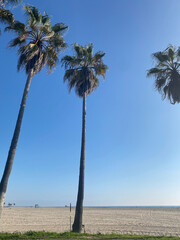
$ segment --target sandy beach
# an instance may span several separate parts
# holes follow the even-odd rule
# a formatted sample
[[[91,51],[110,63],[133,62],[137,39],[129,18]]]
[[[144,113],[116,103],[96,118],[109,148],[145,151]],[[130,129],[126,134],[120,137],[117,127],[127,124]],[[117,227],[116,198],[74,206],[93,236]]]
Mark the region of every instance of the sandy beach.
[[[124,207],[118,208],[84,208],[84,217],[83,222],[85,226],[85,231],[89,233],[106,233],[129,234],[165,235],[180,236],[180,208],[172,207],[174,208],[154,207],[149,208],[143,207]],[[0,226],[0,232],[24,232],[32,230],[37,231],[65,232],[70,230],[70,215],[69,208],[45,208],[23,207],[6,207],[3,211]],[[73,223],[74,209],[73,207],[71,214]]]

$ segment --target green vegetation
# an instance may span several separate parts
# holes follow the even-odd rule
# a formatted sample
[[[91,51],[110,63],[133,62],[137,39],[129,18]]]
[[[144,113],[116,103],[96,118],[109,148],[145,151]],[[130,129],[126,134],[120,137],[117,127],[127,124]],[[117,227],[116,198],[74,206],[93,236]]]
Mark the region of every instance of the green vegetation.
[[[9,234],[11,233],[0,233],[0,239],[6,240],[7,239],[14,239],[12,240],[24,239],[31,240],[29,239],[47,240],[54,239],[52,240],[57,240],[61,239],[66,240],[70,239],[73,240],[73,239],[80,240],[86,240],[84,239],[93,240],[111,239],[134,240],[180,240],[180,237],[164,236],[158,236],[134,235],[128,235],[108,234],[89,234],[71,233],[69,232],[65,233],[37,232],[36,232],[31,231],[24,234],[18,233]]]

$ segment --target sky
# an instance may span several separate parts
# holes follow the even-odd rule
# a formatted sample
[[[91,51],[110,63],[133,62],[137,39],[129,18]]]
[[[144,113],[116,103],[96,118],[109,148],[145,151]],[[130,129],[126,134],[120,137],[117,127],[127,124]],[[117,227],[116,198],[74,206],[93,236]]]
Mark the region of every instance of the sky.
[[[26,3],[38,7],[42,13],[46,11],[51,18],[53,24],[63,22],[69,26],[69,30],[65,33],[64,37],[69,46],[66,52],[62,52],[61,57],[73,54],[72,43],[78,43],[82,45],[93,43],[95,52],[101,50],[105,52],[104,62],[109,67],[105,81],[101,80],[99,88],[87,98],[87,120],[85,182],[85,191],[84,206],[175,206],[180,205],[180,105],[172,105],[166,100],[162,101],[160,94],[154,90],[154,78],[146,78],[147,70],[155,65],[150,54],[163,50],[170,44],[180,47],[180,0],[54,0],[50,1],[46,0],[24,0],[23,4],[19,6],[12,10],[18,20],[25,21],[22,5]],[[43,70],[33,78],[28,98],[12,172],[10,178],[5,203],[14,202],[18,206],[30,206],[36,204],[43,206],[62,206],[70,204],[75,205],[77,194],[81,142],[82,100],[73,91],[69,94],[67,84],[63,83],[64,70],[59,64],[56,69],[51,75],[47,75],[47,69]],[[17,73],[17,49],[7,49],[7,42],[15,36],[9,33],[3,33],[0,37],[1,76],[0,85],[0,110],[1,114],[0,135],[0,175],[2,176],[27,76],[23,71]]]

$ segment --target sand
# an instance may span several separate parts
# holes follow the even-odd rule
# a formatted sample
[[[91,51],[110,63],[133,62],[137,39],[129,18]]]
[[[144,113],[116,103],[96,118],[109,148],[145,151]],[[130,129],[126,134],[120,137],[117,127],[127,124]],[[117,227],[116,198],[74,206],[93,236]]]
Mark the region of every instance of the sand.
[[[138,207],[128,208],[122,207],[124,208],[85,208],[83,222],[85,226],[85,231],[89,233],[106,233],[129,234],[163,235],[180,236],[180,208],[173,207],[173,208],[154,208]],[[39,231],[64,232],[70,230],[70,215],[69,208],[48,208],[14,207],[7,207],[4,208],[0,222],[0,232],[24,232],[32,230],[35,231]],[[72,209],[71,215],[73,223],[74,209]]]

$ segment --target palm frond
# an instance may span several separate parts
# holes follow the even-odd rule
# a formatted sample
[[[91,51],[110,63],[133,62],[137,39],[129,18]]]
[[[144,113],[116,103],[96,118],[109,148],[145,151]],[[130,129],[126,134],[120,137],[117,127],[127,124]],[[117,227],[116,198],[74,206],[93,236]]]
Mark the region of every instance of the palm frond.
[[[18,34],[22,34],[27,33],[27,30],[25,24],[22,23],[18,21],[13,22],[15,23],[9,25],[9,26],[5,28],[5,31],[10,31],[14,32]]]
[[[93,55],[93,45],[94,44],[90,43],[86,45],[86,48],[88,53],[92,53]]]
[[[72,44],[74,45],[74,49],[76,56],[76,58],[80,58],[79,59],[83,57],[84,49],[84,48],[76,43]]]
[[[65,69],[70,68],[78,67],[80,65],[81,61],[82,60],[73,56],[66,56],[62,58],[61,61],[63,67],[64,65]]]
[[[101,63],[102,64],[96,64],[94,67],[94,68],[96,75],[100,75],[104,77],[102,78],[105,78],[106,70],[107,72],[108,68],[105,64]]]
[[[94,63],[99,62],[100,62],[105,55],[106,54],[100,51],[98,52],[94,55],[93,60]]]
[[[47,65],[49,69],[49,73],[51,73],[54,69],[56,67],[56,63],[54,59],[53,58],[49,58],[47,62]]]
[[[57,52],[59,52],[59,51],[67,48],[67,44],[65,43],[64,38],[60,37],[58,37],[55,35],[53,35],[49,40],[49,45],[55,49],[56,49]]]
[[[166,70],[156,67],[154,68],[149,69],[147,73],[147,77],[156,76],[165,72]]]
[[[167,54],[163,52],[157,52],[152,55],[155,60],[159,62],[165,62],[169,60],[167,59],[169,59]]]
[[[76,75],[77,70],[75,69],[69,69],[65,71],[64,80],[65,81],[72,78],[75,74]]]
[[[175,50],[173,46],[171,45],[170,45],[167,50],[168,51],[168,55],[169,59],[173,62],[173,61],[175,57]]]
[[[41,22],[42,20],[42,16],[37,8],[33,6],[27,5],[24,6],[26,16],[28,17],[28,21],[29,27],[30,25],[33,29],[34,25],[38,22]]]
[[[42,15],[42,19],[41,20],[43,25],[46,26],[51,26],[51,21],[49,17],[45,11],[44,15]]]
[[[14,21],[14,15],[8,10],[1,8],[0,9],[0,22],[7,24],[12,24]]]
[[[162,89],[166,83],[166,80],[168,79],[164,78],[157,78],[155,82],[155,87],[160,93],[162,90]]]
[[[37,22],[41,22],[40,21],[42,17],[42,16],[37,8],[33,6],[27,5],[24,6],[25,11],[26,9],[25,14]]]
[[[20,47],[23,43],[24,45],[26,41],[26,37],[27,36],[23,35],[21,36],[20,36],[14,39],[9,42],[8,47],[15,47],[19,45]]]
[[[63,33],[68,29],[68,25],[67,27],[64,23],[59,23],[55,24],[52,28],[52,32],[53,31],[56,33]]]

